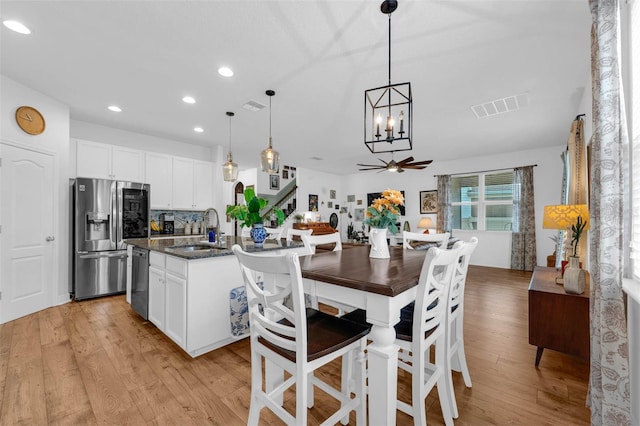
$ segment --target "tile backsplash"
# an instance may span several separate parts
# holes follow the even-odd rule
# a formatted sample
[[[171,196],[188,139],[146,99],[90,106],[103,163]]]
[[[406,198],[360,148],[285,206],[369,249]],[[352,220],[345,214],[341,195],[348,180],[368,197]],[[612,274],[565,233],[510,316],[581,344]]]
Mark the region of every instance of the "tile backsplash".
[[[185,222],[192,223],[195,221],[202,222],[204,213],[203,211],[185,211],[163,210],[151,210],[150,215],[152,220],[159,224],[160,222],[160,214],[166,213],[173,214],[175,218],[175,229],[176,233],[184,233]]]

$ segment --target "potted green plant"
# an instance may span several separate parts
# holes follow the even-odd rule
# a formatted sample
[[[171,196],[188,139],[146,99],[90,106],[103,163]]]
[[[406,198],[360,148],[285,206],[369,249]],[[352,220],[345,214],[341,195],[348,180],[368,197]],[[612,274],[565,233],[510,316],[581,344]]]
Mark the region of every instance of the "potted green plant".
[[[257,197],[252,188],[247,188],[244,192],[245,204],[228,206],[226,212],[228,216],[236,220],[241,221],[240,225],[243,227],[251,227],[251,237],[257,247],[262,247],[264,240],[266,239],[267,233],[263,225],[263,219],[259,212],[266,207],[269,202],[265,199]],[[277,209],[273,211],[279,227],[284,222],[285,216],[283,210]]]

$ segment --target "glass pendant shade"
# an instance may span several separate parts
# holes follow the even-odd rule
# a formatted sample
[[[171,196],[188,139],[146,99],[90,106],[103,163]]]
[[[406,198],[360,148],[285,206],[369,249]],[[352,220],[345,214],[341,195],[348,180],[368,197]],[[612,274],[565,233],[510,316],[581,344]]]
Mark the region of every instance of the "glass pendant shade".
[[[263,172],[270,173],[279,173],[279,153],[272,148],[271,137],[269,137],[269,143],[268,148],[261,152],[261,168]]]
[[[223,165],[223,177],[224,181],[230,182],[234,182],[237,178],[238,174],[238,168],[237,164],[233,161],[232,154],[230,151],[227,156],[227,161]]]
[[[271,98],[275,95],[275,91],[271,90],[267,90],[266,93],[269,97],[269,132],[268,147],[261,152],[260,160],[261,166],[261,170],[267,173],[274,174],[279,173],[279,153],[272,148],[271,125]]]
[[[227,157],[227,161],[223,165],[223,177],[224,181],[229,182],[233,182],[237,179],[238,173],[238,166],[233,160],[231,149],[231,118],[235,114],[232,112],[227,112],[226,114],[229,118],[229,151]]]

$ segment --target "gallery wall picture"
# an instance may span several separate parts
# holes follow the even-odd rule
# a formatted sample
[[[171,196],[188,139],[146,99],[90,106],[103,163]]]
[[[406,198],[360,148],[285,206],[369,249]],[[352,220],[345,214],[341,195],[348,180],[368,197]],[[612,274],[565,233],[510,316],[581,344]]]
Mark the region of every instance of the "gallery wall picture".
[[[285,169],[283,169],[282,172],[282,178],[284,179],[288,179],[289,174],[289,170]]]
[[[361,222],[364,220],[364,209],[360,208],[358,209],[354,209],[354,221]]]
[[[433,190],[431,191],[420,191],[420,214],[428,214],[432,213],[433,214],[437,213],[437,202],[438,190]]]
[[[318,207],[318,195],[310,194],[309,195],[309,211],[317,211]]]
[[[280,185],[279,182],[280,176],[278,175],[273,174],[271,175],[270,176],[270,189],[273,190],[278,190],[280,189]]]
[[[330,190],[330,199],[336,199],[336,190]]]

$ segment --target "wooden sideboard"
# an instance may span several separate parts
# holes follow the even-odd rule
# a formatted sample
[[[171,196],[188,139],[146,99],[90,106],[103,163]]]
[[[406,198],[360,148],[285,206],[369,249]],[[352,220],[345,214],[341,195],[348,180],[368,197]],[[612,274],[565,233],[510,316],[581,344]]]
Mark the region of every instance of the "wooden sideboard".
[[[323,235],[338,232],[336,229],[332,228],[328,222],[310,222],[306,223],[293,223],[293,229],[297,229],[301,230],[312,229],[313,231],[312,235]]]
[[[528,291],[529,301],[529,343],[537,347],[535,366],[538,366],[544,349],[550,349],[573,355],[588,360],[590,356],[589,315],[589,276],[587,272],[587,285],[584,293],[579,295],[565,293],[563,286],[555,283],[555,278],[558,273],[555,268],[543,267],[535,267]]]

